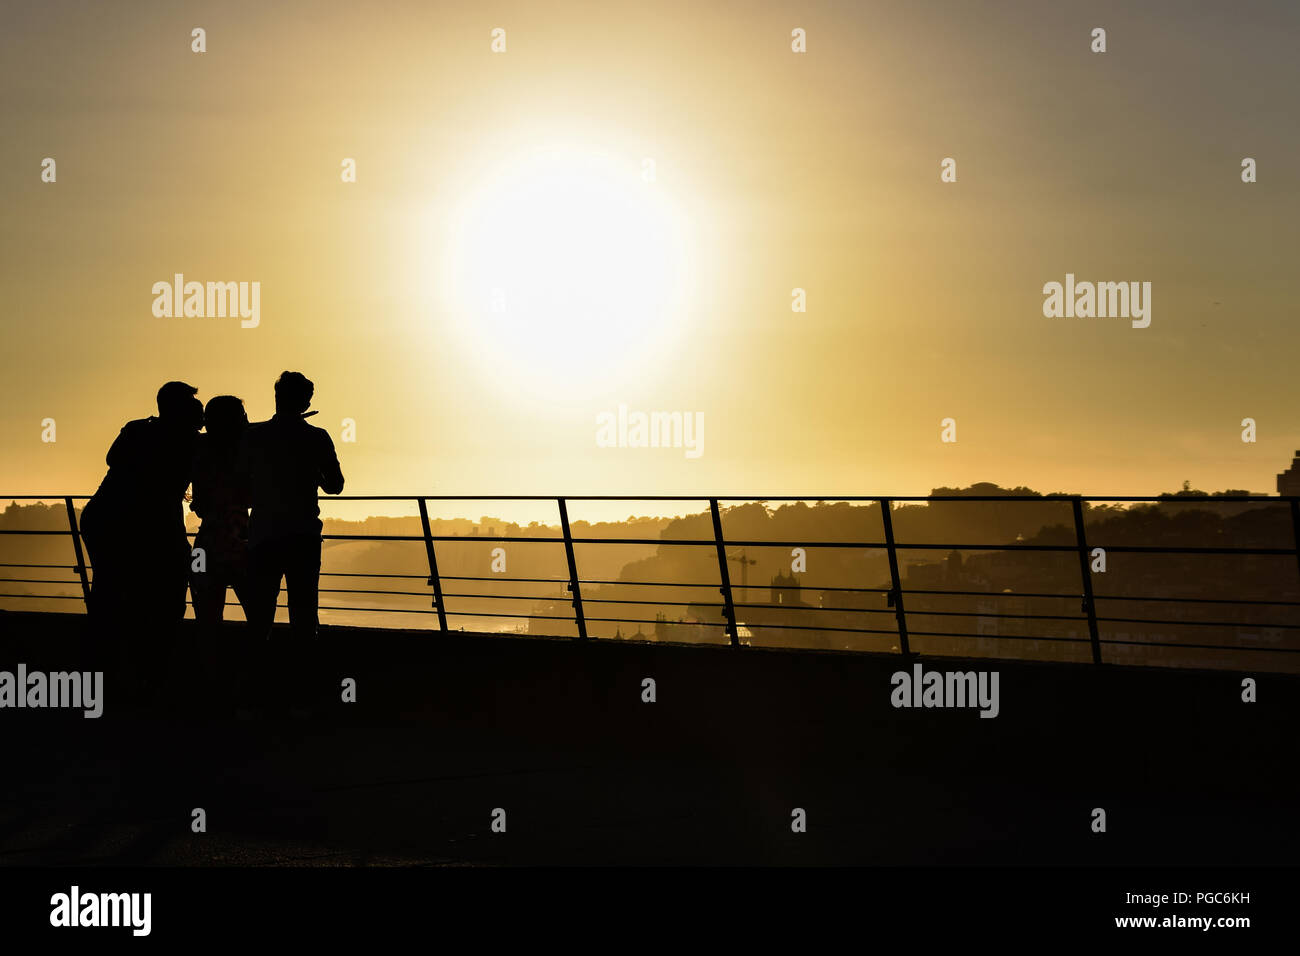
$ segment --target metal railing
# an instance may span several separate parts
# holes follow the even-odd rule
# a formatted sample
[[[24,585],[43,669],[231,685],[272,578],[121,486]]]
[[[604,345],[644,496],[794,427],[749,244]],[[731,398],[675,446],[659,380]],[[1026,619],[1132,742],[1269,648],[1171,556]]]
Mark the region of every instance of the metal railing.
[[[422,532],[418,535],[322,534],[324,540],[423,542],[429,574],[322,572],[322,576],[425,581],[428,591],[379,589],[321,588],[322,593],[430,597],[430,608],[320,606],[323,611],[436,614],[440,633],[449,631],[448,616],[571,621],[580,640],[590,639],[588,623],[659,624],[721,629],[731,647],[743,646],[738,609],[881,614],[894,617],[893,629],[753,622],[755,628],[894,636],[901,656],[911,655],[913,638],[985,638],[1089,644],[1092,663],[1101,664],[1106,644],[1299,654],[1300,647],[1126,640],[1101,637],[1099,624],[1138,624],[1228,628],[1257,627],[1300,632],[1300,618],[1281,622],[1133,618],[1098,615],[1098,601],[1119,601],[1253,607],[1300,607],[1300,601],[1239,598],[1148,596],[1094,593],[1090,565],[1092,547],[1111,553],[1292,556],[1300,572],[1300,501],[1297,497],[1168,495],[1159,497],[1042,495],[1036,496],[789,496],[785,497],[597,496],[322,496],[321,501],[383,501],[415,504]],[[1289,507],[1292,547],[1202,547],[1106,544],[1088,540],[1084,524],[1084,504],[1094,502],[1175,505],[1248,503]],[[822,587],[797,585],[795,590],[884,595],[885,608],[772,605],[736,600],[736,591],[761,587],[732,584],[727,548],[831,548],[886,552],[890,580],[887,587]],[[896,540],[893,517],[896,503],[1067,503],[1072,510],[1074,542],[1062,544],[1011,542],[909,542]],[[904,587],[898,552],[925,550],[1076,553],[1079,567],[1078,591],[1069,592],[956,590]],[[883,532],[881,541],[744,540],[724,537],[722,503],[810,502],[877,504]],[[713,536],[699,539],[574,536],[569,519],[570,502],[706,502]],[[575,545],[636,545],[664,547],[707,547],[716,554],[718,581],[684,582],[587,579],[580,576]],[[433,535],[428,506],[430,502],[555,502],[558,513],[559,536]],[[563,544],[568,578],[509,578],[439,574],[438,551],[442,545],[470,542]],[[556,601],[556,597],[443,591],[444,582],[496,582],[564,584],[572,614],[448,611],[446,599]],[[1087,637],[996,634],[926,630],[914,628],[908,616],[1075,622],[1086,627]],[[916,606],[908,612],[909,596],[1079,600],[1078,614],[1048,614],[948,611]],[[0,568],[74,570],[84,606],[89,606],[92,570],[83,551],[75,504],[90,496],[0,496],[6,500],[63,501],[68,528],[53,530],[0,529],[3,535],[61,535],[71,537],[75,564],[0,564]],[[582,585],[716,589],[720,602],[632,600],[583,596]],[[590,615],[588,605],[675,606],[718,611],[721,621],[675,621]],[[5,577],[0,583],[68,584],[47,578]],[[0,598],[79,599],[74,596],[0,593]]]

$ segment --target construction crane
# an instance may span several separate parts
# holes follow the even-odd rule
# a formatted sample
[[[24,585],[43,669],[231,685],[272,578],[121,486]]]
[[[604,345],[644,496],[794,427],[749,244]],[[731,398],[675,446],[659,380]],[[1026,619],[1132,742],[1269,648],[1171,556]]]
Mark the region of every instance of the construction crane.
[[[741,564],[741,574],[742,580],[741,584],[742,596],[747,604],[748,602],[747,584],[748,574],[748,566],[757,564],[756,559],[747,559],[747,553],[744,549],[740,549],[737,556],[734,554],[728,554],[728,560]]]

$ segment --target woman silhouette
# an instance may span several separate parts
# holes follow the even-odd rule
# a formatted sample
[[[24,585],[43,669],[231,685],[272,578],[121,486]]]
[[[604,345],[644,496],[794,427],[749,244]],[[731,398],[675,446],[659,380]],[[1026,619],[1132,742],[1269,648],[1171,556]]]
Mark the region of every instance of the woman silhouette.
[[[196,554],[191,566],[190,586],[196,617],[204,633],[209,637],[218,630],[223,619],[227,589],[232,588],[247,617],[249,606],[248,563],[249,494],[246,482],[238,474],[235,467],[236,457],[248,420],[242,401],[233,395],[213,397],[206,406],[204,417],[206,432],[200,438],[194,461],[191,510],[202,519],[195,541]]]

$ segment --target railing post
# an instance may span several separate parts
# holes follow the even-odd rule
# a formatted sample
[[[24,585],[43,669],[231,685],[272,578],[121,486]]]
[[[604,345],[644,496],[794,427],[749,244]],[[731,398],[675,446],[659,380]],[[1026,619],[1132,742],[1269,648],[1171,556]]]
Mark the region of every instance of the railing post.
[[[79,575],[83,594],[83,599],[89,615],[90,609],[90,584],[85,563],[79,529],[77,523],[74,505],[71,497],[64,498],[76,560],[76,569]]]
[[[1083,589],[1083,609],[1087,612],[1093,663],[1098,665],[1102,662],[1100,642],[1095,610],[1095,603],[1091,583],[1090,558],[1084,526],[1081,496],[1073,496],[1072,503]]]
[[[724,600],[723,614],[725,622],[725,630],[729,637],[731,646],[736,647],[740,646],[728,566],[718,503],[716,499],[710,499],[710,505],[721,578],[720,592]]]
[[[890,498],[878,499],[886,543],[891,579],[892,590],[888,597],[888,603],[894,607],[900,641],[900,654],[906,656],[910,655],[910,649],[904,604],[893,529]]]
[[[440,580],[426,501],[423,497],[417,498],[430,574],[428,582],[433,588],[433,605],[437,610],[440,631],[445,635],[447,631],[447,623]]]
[[[574,550],[566,502],[565,498],[557,498],[565,544],[569,577],[569,587],[573,598],[572,603],[575,613],[575,617],[579,638],[584,640],[588,637]]]

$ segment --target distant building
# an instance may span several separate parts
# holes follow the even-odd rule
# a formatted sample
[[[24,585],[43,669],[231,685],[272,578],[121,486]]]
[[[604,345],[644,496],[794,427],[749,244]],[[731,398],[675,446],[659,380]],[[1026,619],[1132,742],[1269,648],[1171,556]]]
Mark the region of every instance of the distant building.
[[[958,550],[952,550],[942,562],[919,563],[907,566],[905,576],[907,584],[912,588],[937,589],[941,590],[962,588],[969,585],[984,583],[983,577],[966,568],[962,555]]]
[[[661,612],[657,612],[652,634],[648,639],[655,641],[664,641],[677,643],[688,642],[690,639],[689,628],[682,626],[687,623],[686,619],[680,617],[675,621],[669,619],[667,615]]]
[[[793,607],[807,607],[801,597],[800,581],[793,573],[787,577],[778,571],[778,574],[770,580],[770,604]]]
[[[1289,468],[1277,476],[1277,486],[1278,494],[1284,496],[1300,496],[1300,450],[1298,450]]]

